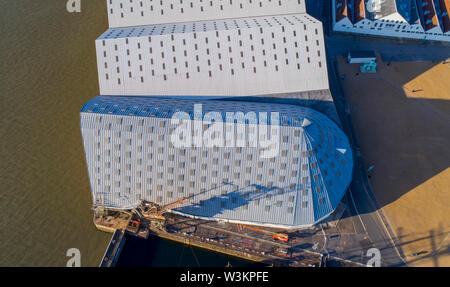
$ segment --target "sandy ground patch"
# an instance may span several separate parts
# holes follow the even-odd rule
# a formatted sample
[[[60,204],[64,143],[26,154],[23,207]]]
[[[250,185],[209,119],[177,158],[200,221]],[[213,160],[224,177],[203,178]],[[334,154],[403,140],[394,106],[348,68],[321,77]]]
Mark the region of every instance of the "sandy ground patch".
[[[450,266],[450,226],[449,222],[450,212],[450,63],[383,63],[379,60],[378,70],[376,74],[359,74],[359,64],[348,65],[342,57],[339,61],[339,73],[343,78],[342,85],[350,106],[353,121],[366,166],[374,165],[371,175],[371,186],[403,248],[410,266]],[[417,252],[424,252],[418,256],[411,256]]]

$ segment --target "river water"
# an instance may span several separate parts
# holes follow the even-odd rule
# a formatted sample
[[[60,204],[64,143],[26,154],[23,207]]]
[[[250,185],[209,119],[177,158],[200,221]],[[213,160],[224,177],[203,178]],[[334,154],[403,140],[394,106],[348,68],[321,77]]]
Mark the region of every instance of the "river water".
[[[65,254],[69,248],[78,248],[81,253],[81,266],[98,266],[111,235],[97,230],[92,223],[92,216],[90,192],[79,125],[79,111],[84,103],[98,94],[98,82],[94,41],[107,27],[106,0],[82,0],[82,12],[70,14],[66,10],[66,0],[0,0],[0,144],[0,266],[65,266],[68,259]],[[174,250],[173,254],[155,251],[150,265],[168,265],[176,261],[176,266],[191,265],[182,261],[183,257],[192,262],[192,258],[178,254],[186,247],[170,248],[173,243],[158,241],[157,250]],[[203,264],[223,266],[223,256],[208,252],[201,255]],[[159,261],[167,257],[174,258],[166,263]]]

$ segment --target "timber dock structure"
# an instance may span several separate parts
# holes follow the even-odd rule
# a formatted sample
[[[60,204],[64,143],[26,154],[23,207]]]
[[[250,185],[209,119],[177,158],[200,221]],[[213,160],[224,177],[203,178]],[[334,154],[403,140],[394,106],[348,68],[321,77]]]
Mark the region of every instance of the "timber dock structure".
[[[279,234],[284,231],[271,228],[248,228],[244,225],[190,218],[175,214],[168,213],[164,214],[165,220],[157,222],[148,218],[139,217],[133,210],[126,216],[129,222],[123,222],[125,212],[109,211],[102,210],[108,220],[101,220],[98,215],[94,215],[94,223],[97,228],[102,231],[114,233],[100,265],[102,267],[113,267],[117,261],[127,236],[135,236],[145,239],[149,236],[156,236],[183,244],[194,246],[255,262],[263,263],[269,266],[314,267],[324,266],[328,260],[332,260],[342,266],[361,266],[360,264],[325,256],[322,253],[302,248],[314,244],[307,244],[318,230],[314,228],[308,228],[288,233],[289,241],[285,242],[274,238],[273,234]],[[138,222],[138,226],[131,226],[132,222]],[[103,225],[107,221],[107,226]]]

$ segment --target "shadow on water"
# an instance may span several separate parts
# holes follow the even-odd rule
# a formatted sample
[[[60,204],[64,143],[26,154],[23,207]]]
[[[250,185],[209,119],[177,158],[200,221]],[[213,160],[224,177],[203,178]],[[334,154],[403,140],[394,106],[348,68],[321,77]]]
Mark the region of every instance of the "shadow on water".
[[[224,267],[229,264],[233,267],[251,267],[266,266],[265,264],[248,261],[235,257],[210,251],[196,247],[190,246],[164,239],[154,236],[150,236],[147,240],[132,236],[127,236],[127,240],[117,262],[117,267],[132,267],[130,266],[141,267],[143,266],[148,267]]]

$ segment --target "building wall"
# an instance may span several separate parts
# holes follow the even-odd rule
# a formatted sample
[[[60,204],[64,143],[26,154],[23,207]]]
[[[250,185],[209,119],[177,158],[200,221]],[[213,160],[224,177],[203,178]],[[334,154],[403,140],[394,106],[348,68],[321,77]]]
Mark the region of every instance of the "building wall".
[[[207,109],[229,111],[277,111],[283,114],[279,129],[279,154],[272,158],[261,158],[260,153],[261,147],[179,148],[172,146],[170,138],[171,132],[176,126],[172,125],[169,117],[164,118],[140,116],[139,112],[148,107],[148,115],[160,109],[189,108],[193,102],[154,99],[142,101],[111,96],[106,105],[96,99],[81,112],[81,126],[94,205],[126,209],[136,206],[143,199],[164,205],[183,197],[194,196],[176,211],[193,216],[287,226],[311,225],[318,219],[332,212],[342,197],[351,179],[352,167],[352,156],[346,137],[333,122],[313,110],[287,105],[274,105],[237,102],[216,102]],[[313,124],[309,127],[301,128],[300,124],[306,116]],[[341,155],[332,150],[339,147],[348,149],[348,154]],[[308,137],[303,133],[303,129],[308,130]],[[315,138],[315,144],[309,142]],[[317,146],[320,141],[323,147]],[[292,126],[296,121],[298,126]]]
[[[250,96],[304,91],[325,90],[329,89],[323,36],[321,23],[305,13],[283,16],[248,18],[230,20],[146,26],[129,28],[110,29],[96,41],[98,68],[101,95],[152,95],[156,94],[173,95],[234,96]]]
[[[442,41],[450,42],[450,35],[442,33],[439,27],[437,27],[425,32],[421,24],[417,23],[412,25],[406,22],[397,12],[381,19],[375,20],[365,19],[354,24],[346,19],[334,23],[334,31],[364,34],[379,36],[396,37],[416,39]],[[336,14],[336,8],[333,4],[333,14]]]
[[[368,20],[364,20],[354,25],[350,25],[347,23],[341,22],[334,24],[334,31],[345,32],[374,35],[379,36],[398,37],[405,38],[429,40],[442,41],[450,42],[450,35],[446,34],[430,32],[425,32],[420,24],[411,25],[405,22],[401,23],[397,23],[393,22],[378,20],[372,21]]]
[[[128,0],[107,0],[109,23],[110,27],[120,27],[182,22],[214,20],[233,18],[286,14],[295,13],[305,13],[305,4],[304,0],[257,0],[253,1],[245,0],[172,0],[136,0],[132,1]]]
[[[423,28],[419,24],[411,25],[405,22],[397,23],[391,21],[375,20],[374,21],[368,20],[363,20],[358,23],[352,24],[341,22],[335,24],[334,29],[336,31],[357,33],[382,36],[397,37],[412,38],[419,39],[423,39],[425,34]]]

